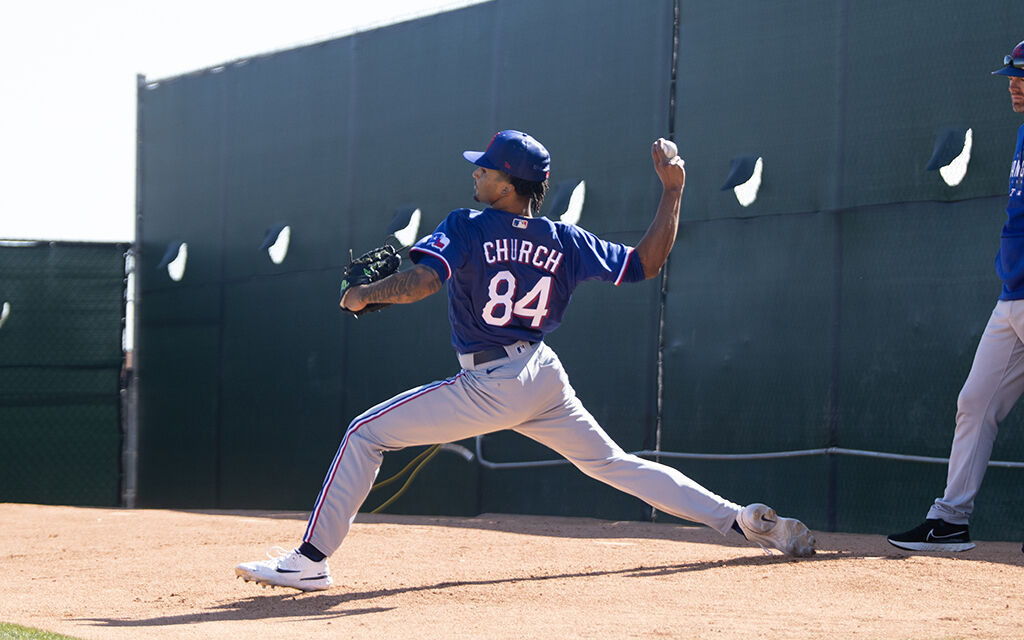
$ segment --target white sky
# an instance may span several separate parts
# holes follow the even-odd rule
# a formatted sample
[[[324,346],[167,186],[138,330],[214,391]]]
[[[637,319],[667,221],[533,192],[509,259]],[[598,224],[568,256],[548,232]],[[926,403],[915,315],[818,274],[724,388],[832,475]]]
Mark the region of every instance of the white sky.
[[[345,35],[358,31],[476,3],[483,0],[296,0],[273,2],[265,0],[134,0],[18,0],[0,4],[0,235],[0,239],[127,241],[134,240],[136,74],[143,74],[150,80],[179,74],[239,58]]]

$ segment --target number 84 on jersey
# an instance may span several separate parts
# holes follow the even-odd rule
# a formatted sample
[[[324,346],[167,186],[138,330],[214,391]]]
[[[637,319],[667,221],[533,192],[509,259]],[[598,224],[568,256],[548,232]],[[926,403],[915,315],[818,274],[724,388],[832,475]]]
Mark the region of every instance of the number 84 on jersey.
[[[501,270],[492,277],[488,285],[489,298],[482,311],[482,319],[488,324],[494,326],[507,326],[512,320],[514,316],[528,320],[530,328],[540,328],[549,313],[549,303],[552,280],[552,276],[544,276],[521,298],[515,299],[519,283],[513,273],[507,270]]]

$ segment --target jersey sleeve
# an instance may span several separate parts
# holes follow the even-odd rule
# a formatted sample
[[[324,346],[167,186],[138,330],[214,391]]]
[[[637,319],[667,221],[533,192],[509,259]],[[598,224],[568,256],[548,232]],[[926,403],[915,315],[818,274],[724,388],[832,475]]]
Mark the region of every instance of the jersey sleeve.
[[[579,250],[575,253],[578,257],[575,266],[575,275],[577,282],[596,280],[611,282],[618,286],[624,282],[636,282],[644,280],[646,277],[642,264],[633,247],[623,244],[605,241],[594,234],[578,227],[567,225],[566,228],[573,243]]]
[[[467,239],[463,230],[464,225],[460,225],[460,219],[467,215],[468,210],[457,210],[450,213],[448,217],[437,227],[433,233],[419,240],[409,251],[409,256],[412,262],[430,267],[437,272],[441,282],[446,282],[455,270],[463,264],[467,254]]]

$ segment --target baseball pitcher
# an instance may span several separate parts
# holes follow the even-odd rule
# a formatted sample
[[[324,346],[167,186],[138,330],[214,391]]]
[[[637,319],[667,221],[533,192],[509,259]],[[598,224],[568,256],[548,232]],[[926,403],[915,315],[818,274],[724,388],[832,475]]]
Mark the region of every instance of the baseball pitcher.
[[[466,151],[463,157],[473,164],[474,198],[483,209],[457,209],[409,251],[414,268],[398,273],[392,250],[369,252],[357,269],[349,268],[342,284],[341,308],[355,314],[384,305],[417,302],[447,285],[451,339],[461,370],[455,376],[412,389],[369,409],[351,422],[325,477],[299,547],[273,559],[237,565],[236,574],[247,581],[310,590],[326,589],[333,584],[326,559],[338,549],[376,477],[384,452],[405,447],[456,441],[509,428],[552,448],[586,474],[638,498],[664,512],[712,527],[724,535],[733,529],[754,543],[797,557],[814,554],[815,539],[801,521],[777,516],[773,508],[757,503],[743,507],[718,496],[671,467],[630,455],[613,442],[578,399],[555,352],[544,343],[544,336],[559,327],[574,288],[588,279],[621,285],[658,276],[675,241],[685,176],[684,164],[672,143],[661,138],[652,145],[652,160],[663,189],[654,219],[636,247],[608,242],[579,227],[536,216],[548,187],[550,157],[543,145],[526,133],[507,129],[495,135],[485,151]]]

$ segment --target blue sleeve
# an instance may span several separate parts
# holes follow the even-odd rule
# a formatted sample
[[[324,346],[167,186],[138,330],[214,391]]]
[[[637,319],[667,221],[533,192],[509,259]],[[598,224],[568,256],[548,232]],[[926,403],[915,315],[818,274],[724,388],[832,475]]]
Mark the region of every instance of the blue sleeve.
[[[642,264],[633,247],[624,244],[607,242],[594,234],[578,227],[566,225],[565,228],[569,236],[569,241],[573,243],[578,250],[576,254],[575,276],[578,283],[587,280],[600,280],[614,283],[617,287],[624,282],[638,282],[646,278]]]
[[[409,251],[409,257],[412,262],[430,267],[438,273],[441,282],[446,282],[455,270],[463,264],[467,254],[467,240],[460,222],[468,214],[469,210],[457,210],[450,213],[448,217],[437,227],[433,233],[419,240]]]

